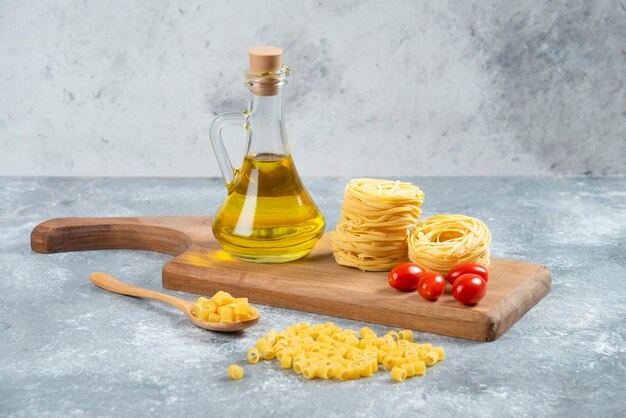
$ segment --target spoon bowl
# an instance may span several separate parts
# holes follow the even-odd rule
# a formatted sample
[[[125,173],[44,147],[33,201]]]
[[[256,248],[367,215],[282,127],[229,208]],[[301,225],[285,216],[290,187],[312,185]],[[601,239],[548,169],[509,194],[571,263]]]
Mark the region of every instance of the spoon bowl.
[[[106,273],[100,272],[95,272],[90,275],[90,279],[96,286],[114,293],[130,296],[153,299],[167,303],[182,311],[193,324],[201,328],[218,332],[234,332],[243,330],[257,324],[260,318],[259,315],[255,318],[247,320],[228,323],[218,323],[203,321],[195,317],[192,312],[195,303],[187,300],[182,299],[163,293],[128,284]]]

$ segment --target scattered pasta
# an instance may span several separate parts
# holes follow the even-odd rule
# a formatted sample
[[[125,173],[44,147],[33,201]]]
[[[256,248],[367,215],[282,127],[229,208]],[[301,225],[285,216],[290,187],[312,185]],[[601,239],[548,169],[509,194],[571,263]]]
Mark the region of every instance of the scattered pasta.
[[[238,380],[242,378],[244,374],[244,373],[243,369],[239,366],[235,364],[233,364],[228,367],[227,371],[228,375],[231,379]]]
[[[258,317],[258,310],[248,304],[248,298],[234,298],[227,292],[219,291],[210,299],[203,297],[198,298],[192,310],[192,314],[197,318],[206,322],[217,322],[228,323],[249,320]]]
[[[332,234],[332,250],[337,263],[367,271],[387,271],[399,264],[408,261],[406,240],[408,228],[413,227],[420,216],[424,194],[418,187],[406,182],[371,179],[352,179],[346,187],[340,220]]]
[[[370,327],[364,327],[359,330],[343,329],[330,322],[311,326],[307,323],[301,323],[290,326],[280,332],[270,331],[246,352],[249,363],[257,363],[260,358],[267,360],[276,359],[284,369],[290,369],[308,379],[335,379],[343,381],[369,377],[377,373],[381,366],[390,371],[390,375],[393,380],[400,381],[416,376],[425,375],[427,366],[432,366],[446,357],[443,347],[434,347],[430,344],[413,342],[414,334],[411,330],[391,331],[379,337]]]
[[[483,222],[478,219],[463,215],[455,214],[451,215],[438,215],[421,222],[408,234],[408,254],[411,262],[418,264],[428,270],[435,271],[445,276],[453,266],[467,262],[473,262],[488,267],[490,263],[490,251],[491,235],[489,230]]]
[[[247,354],[247,358],[250,363],[254,364],[258,362],[260,358],[260,353],[258,348],[254,347],[248,350]]]

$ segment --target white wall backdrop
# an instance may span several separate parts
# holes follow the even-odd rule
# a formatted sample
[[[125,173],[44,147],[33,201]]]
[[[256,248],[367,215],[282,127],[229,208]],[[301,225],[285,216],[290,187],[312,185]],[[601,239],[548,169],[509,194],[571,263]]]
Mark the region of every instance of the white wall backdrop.
[[[543,1],[279,1],[250,2],[141,0],[125,1],[18,1],[0,0],[0,175],[135,176],[219,176],[206,131],[215,113],[244,110],[245,91],[241,84],[250,45],[275,44],[285,49],[285,62],[294,69],[287,92],[288,134],[298,169],[305,176],[336,176],[626,174],[626,3],[615,0]],[[228,132],[233,142],[242,141],[238,132]]]

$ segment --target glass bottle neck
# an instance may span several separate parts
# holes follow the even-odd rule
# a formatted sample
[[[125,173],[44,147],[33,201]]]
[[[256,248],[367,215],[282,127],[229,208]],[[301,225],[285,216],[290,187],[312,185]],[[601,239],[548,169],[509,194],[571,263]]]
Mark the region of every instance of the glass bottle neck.
[[[247,112],[248,122],[247,128],[248,134],[248,143],[246,152],[246,156],[261,156],[265,159],[274,159],[273,156],[277,159],[290,155],[284,123],[283,114],[283,86],[278,86],[275,95],[256,95],[252,92]]]

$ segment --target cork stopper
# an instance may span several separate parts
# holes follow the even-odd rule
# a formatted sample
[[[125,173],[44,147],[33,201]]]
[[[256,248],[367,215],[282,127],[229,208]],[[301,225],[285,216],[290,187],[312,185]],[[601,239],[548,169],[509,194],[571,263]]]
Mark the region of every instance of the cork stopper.
[[[279,71],[282,67],[282,49],[274,46],[257,46],[249,49],[249,65],[250,63],[249,71],[253,74],[261,74]]]

